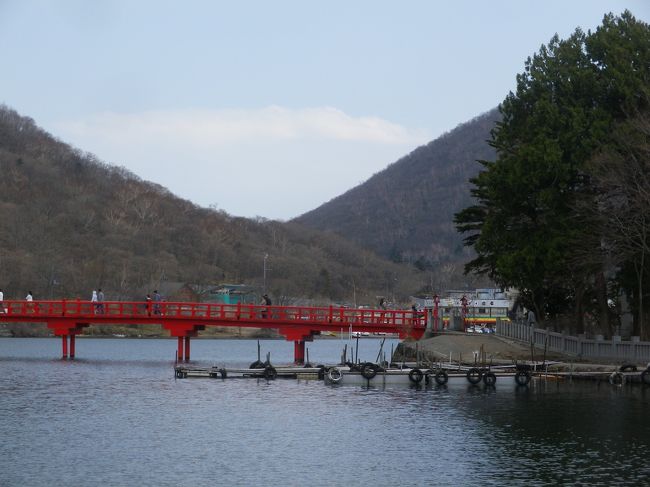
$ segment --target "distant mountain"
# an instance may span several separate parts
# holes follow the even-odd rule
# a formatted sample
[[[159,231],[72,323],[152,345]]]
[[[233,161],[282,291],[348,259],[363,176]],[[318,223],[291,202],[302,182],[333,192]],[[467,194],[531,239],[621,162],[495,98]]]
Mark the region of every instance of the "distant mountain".
[[[104,164],[92,155],[73,148],[55,139],[29,119],[6,107],[0,106],[0,283],[5,299],[22,299],[30,289],[37,299],[64,297],[90,298],[92,288],[103,287],[107,299],[139,299],[167,281],[204,285],[226,282],[263,286],[264,256],[268,254],[266,284],[276,304],[297,298],[312,299],[322,303],[354,299],[360,304],[375,304],[377,294],[404,299],[422,286],[427,277],[410,267],[397,265],[340,237],[306,228],[297,224],[232,217],[225,213],[199,207],[175,196],[162,187],[140,179],[125,169]],[[219,185],[215,184],[214,192],[218,195]]]
[[[493,109],[414,151],[373,176],[367,181],[317,208],[298,217],[294,221],[315,229],[334,232],[397,262],[411,262],[421,269],[437,268],[444,263],[457,263],[467,259],[468,251],[462,247],[462,237],[457,233],[453,224],[454,213],[471,204],[469,179],[477,174],[480,168],[476,160],[494,160],[495,152],[486,142],[500,115],[497,109]]]

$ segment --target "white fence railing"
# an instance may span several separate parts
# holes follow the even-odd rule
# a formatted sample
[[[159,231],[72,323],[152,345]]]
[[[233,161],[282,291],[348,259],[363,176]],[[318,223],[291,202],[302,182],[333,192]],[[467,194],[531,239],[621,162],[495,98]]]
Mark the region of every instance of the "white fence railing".
[[[638,337],[634,337],[629,341],[622,341],[620,336],[615,336],[610,340],[604,340],[600,337],[593,339],[572,336],[532,327],[522,323],[499,321],[496,328],[496,334],[500,336],[529,344],[532,342],[536,348],[544,349],[546,346],[548,351],[564,353],[583,359],[603,359],[616,360],[624,362],[650,362],[650,342],[640,341]]]

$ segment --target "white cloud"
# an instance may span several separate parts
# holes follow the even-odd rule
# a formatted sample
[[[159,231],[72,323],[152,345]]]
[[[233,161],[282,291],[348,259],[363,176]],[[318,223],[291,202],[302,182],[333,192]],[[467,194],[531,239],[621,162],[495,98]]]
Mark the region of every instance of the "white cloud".
[[[255,110],[216,110],[150,111],[139,113],[101,113],[85,119],[61,121],[55,124],[56,135],[82,149],[94,153],[102,160],[127,167],[142,178],[162,184],[178,195],[205,206],[216,203],[231,214],[287,219],[314,208],[357,184],[430,138],[425,132],[404,127],[377,117],[354,117],[334,108],[325,107],[294,110],[277,106]]]
[[[102,135],[106,137],[118,135],[122,137],[127,134],[149,137],[173,138],[211,146],[246,141],[255,138],[270,140],[281,140],[305,138],[324,138],[328,139],[389,144],[418,143],[426,135],[421,131],[413,131],[377,117],[353,117],[336,108],[326,107],[293,110],[277,106],[272,106],[257,110],[218,110],[150,111],[139,113],[102,113],[85,120],[61,122],[58,127],[69,134],[85,137]]]

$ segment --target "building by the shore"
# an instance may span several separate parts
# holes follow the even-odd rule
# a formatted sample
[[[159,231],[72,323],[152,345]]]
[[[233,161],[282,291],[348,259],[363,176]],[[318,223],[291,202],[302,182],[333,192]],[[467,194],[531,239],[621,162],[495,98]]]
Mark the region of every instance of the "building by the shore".
[[[509,320],[513,313],[518,291],[511,289],[482,288],[473,290],[447,290],[440,296],[413,297],[414,301],[419,308],[429,310],[434,314],[436,307],[438,318],[446,329],[449,323],[457,319],[463,320],[466,325],[492,326],[499,320]]]

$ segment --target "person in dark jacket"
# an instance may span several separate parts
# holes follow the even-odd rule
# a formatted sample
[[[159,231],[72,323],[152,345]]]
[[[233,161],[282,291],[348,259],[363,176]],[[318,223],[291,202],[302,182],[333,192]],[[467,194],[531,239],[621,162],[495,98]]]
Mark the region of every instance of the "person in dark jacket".
[[[262,295],[262,302],[261,304],[265,306],[269,306],[273,305],[271,300],[267,294]],[[268,314],[268,308],[264,308],[261,314],[262,318],[266,318]]]
[[[153,310],[155,315],[160,315],[161,313],[161,307],[160,303],[162,299],[161,295],[159,294],[157,290],[154,290],[153,295],[153,303],[154,301]]]

